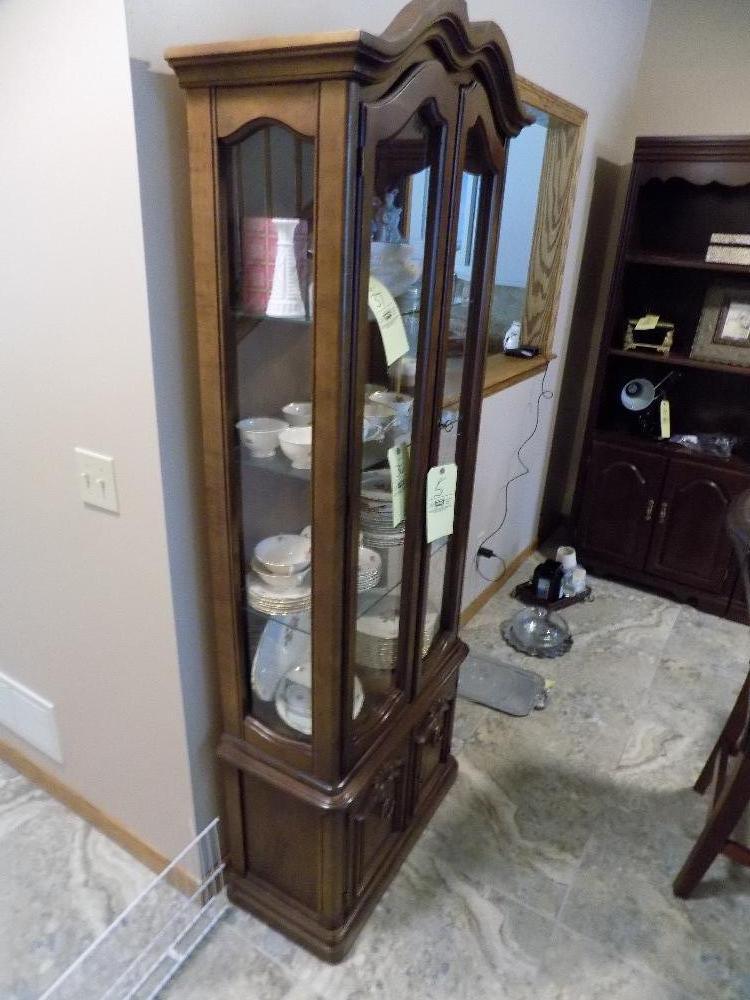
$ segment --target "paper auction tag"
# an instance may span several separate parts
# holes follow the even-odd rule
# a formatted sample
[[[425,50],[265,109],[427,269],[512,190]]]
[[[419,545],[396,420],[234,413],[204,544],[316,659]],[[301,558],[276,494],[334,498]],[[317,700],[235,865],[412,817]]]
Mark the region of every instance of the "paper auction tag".
[[[387,453],[391,476],[393,523],[394,528],[401,524],[405,519],[406,488],[407,488],[410,451],[409,445],[405,443],[389,448]]]
[[[443,465],[432,467],[428,472],[427,479],[426,502],[426,526],[427,544],[439,538],[452,534],[453,526],[456,487],[457,481],[457,466],[454,462]]]
[[[671,417],[669,400],[663,398],[660,403],[660,435],[661,439],[668,439],[671,435]]]
[[[655,329],[660,319],[659,315],[651,314],[646,314],[637,321],[634,328],[635,331],[643,331]]]
[[[376,277],[370,276],[368,291],[368,305],[374,315],[380,331],[386,358],[386,364],[389,366],[408,352],[409,346],[402,316],[395,300],[386,286]]]

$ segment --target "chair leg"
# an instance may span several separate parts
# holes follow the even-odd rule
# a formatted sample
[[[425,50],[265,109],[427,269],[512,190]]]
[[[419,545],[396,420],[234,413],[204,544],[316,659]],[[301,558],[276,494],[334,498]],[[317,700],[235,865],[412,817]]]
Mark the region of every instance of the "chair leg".
[[[709,814],[706,824],[682,868],[673,883],[674,895],[685,898],[691,894],[717,856],[721,852],[741,818],[750,798],[750,758],[743,755],[733,776],[727,783],[722,793]]]
[[[703,795],[710,785],[714,775],[716,759],[721,749],[732,754],[736,752],[736,746],[746,723],[748,715],[748,704],[750,700],[750,673],[748,673],[727,721],[694,786],[695,791]]]

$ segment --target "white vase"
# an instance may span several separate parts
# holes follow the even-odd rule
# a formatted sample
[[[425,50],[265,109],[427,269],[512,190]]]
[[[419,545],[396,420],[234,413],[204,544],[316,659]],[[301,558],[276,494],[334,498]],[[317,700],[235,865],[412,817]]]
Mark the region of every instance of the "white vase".
[[[277,233],[277,246],[271,291],[266,310],[267,316],[286,318],[304,318],[306,314],[300,287],[294,243],[294,234],[300,220],[296,219],[275,218],[272,220]]]

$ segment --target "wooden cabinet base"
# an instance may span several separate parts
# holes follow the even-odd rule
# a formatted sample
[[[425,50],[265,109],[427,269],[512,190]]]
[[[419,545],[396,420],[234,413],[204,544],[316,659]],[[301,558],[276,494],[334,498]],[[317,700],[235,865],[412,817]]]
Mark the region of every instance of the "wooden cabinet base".
[[[350,950],[358,931],[454,779],[458,768],[450,752],[458,671],[468,648],[458,640],[444,649],[433,679],[392,724],[386,737],[338,786],[328,789],[298,771],[286,770],[255,754],[244,741],[224,735],[218,751],[239,792],[238,819],[239,850],[230,850],[229,898],[327,961],[337,962]],[[237,843],[229,829],[229,844]]]
[[[350,951],[368,916],[397,872],[417,839],[456,778],[457,768],[456,759],[450,756],[443,766],[439,778],[431,785],[429,796],[425,798],[407,826],[394,841],[366,888],[338,923],[329,926],[318,916],[298,904],[294,899],[250,874],[242,876],[232,872],[229,876],[229,898],[233,903],[258,917],[323,960],[334,963],[341,961]]]

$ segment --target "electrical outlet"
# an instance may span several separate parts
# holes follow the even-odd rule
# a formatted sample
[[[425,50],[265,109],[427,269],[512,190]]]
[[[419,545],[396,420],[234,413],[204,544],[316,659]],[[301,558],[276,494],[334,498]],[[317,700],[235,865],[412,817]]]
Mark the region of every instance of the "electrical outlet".
[[[119,512],[119,506],[115,480],[114,458],[76,447],[75,452],[81,497],[85,504],[113,512]]]

